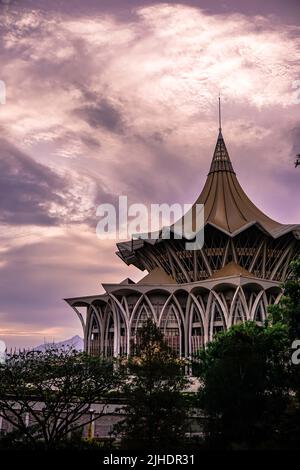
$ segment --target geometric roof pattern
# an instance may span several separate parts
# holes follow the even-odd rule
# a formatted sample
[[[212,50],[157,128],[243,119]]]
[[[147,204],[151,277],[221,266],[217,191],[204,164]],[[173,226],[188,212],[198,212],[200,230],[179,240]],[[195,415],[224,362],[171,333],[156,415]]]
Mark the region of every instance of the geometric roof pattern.
[[[232,165],[223,137],[221,127],[220,128],[209,172],[205,184],[201,193],[190,210],[192,213],[192,227],[196,227],[195,218],[195,213],[197,215],[196,204],[204,204],[204,222],[205,226],[210,225],[214,227],[233,238],[240,233],[255,225],[262,231],[274,239],[281,237],[287,233],[291,232],[296,239],[300,240],[300,225],[296,224],[282,224],[272,219],[265,214],[251,201],[242,188],[238,180]],[[134,253],[146,244],[154,245],[162,241],[161,231],[159,231],[156,239],[136,239],[117,243],[118,250],[117,253],[127,264],[138,263]],[[184,224],[184,219],[179,219],[176,224],[180,223]],[[170,226],[172,231],[175,226]]]
[[[205,224],[210,224],[232,236],[246,229],[252,225],[256,225],[273,237],[277,238],[285,233],[293,230],[300,231],[300,225],[285,225],[273,220],[261,211],[248,197],[242,188],[233,169],[231,161],[220,129],[209,173],[203,189],[195,204],[204,204],[204,212]]]

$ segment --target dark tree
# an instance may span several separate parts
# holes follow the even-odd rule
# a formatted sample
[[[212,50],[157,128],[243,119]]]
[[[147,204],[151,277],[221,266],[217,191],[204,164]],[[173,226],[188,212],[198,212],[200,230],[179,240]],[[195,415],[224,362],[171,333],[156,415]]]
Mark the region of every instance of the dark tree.
[[[283,285],[283,296],[278,305],[270,307],[271,321],[274,323],[279,322],[288,326],[289,335],[291,342],[296,339],[300,339],[300,258],[291,263],[291,273],[288,280]]]
[[[289,341],[286,327],[279,323],[273,326],[258,326],[253,321],[234,326],[227,331],[218,335],[215,340],[210,343],[207,348],[199,353],[200,364],[199,369],[199,378],[203,382],[199,392],[200,406],[207,415],[206,429],[208,444],[213,447],[232,448],[257,448],[270,445],[279,428],[282,416],[289,400],[288,375],[288,355]]]
[[[177,445],[182,445],[185,435],[187,412],[187,403],[184,392],[189,382],[185,375],[185,363],[174,354],[164,342],[162,333],[152,321],[148,320],[138,333],[138,343],[135,349],[135,355],[124,361],[121,365],[124,375],[123,392],[126,398],[126,414],[123,421],[116,426],[115,432],[122,436],[122,447],[138,449],[171,448]]]
[[[300,346],[300,260],[299,258],[291,263],[291,273],[288,279],[283,285],[283,296],[278,305],[270,307],[270,321],[274,324],[282,324],[287,326],[289,338],[288,355],[290,399],[289,405],[282,420],[279,433],[280,435],[280,444],[286,448],[293,448],[299,449],[300,445],[300,354],[299,350]]]
[[[81,428],[94,419],[90,412],[91,405],[96,402],[105,403],[111,391],[117,388],[118,382],[118,377],[113,371],[112,364],[103,359],[89,356],[83,353],[59,351],[50,349],[43,353],[34,351],[16,354],[7,357],[6,362],[0,365],[0,416],[12,424],[19,437],[32,446],[44,445],[46,449],[53,448],[69,434]],[[100,414],[104,412],[106,404],[103,404]],[[30,415],[31,423],[27,422]]]

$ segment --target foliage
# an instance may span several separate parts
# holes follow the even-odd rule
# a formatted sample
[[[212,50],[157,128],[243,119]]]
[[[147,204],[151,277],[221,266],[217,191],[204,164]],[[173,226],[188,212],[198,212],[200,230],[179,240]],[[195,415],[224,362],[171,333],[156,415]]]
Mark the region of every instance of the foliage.
[[[292,342],[295,339],[300,339],[300,258],[291,263],[291,273],[288,280],[283,285],[283,296],[279,304],[274,306],[270,307],[270,318],[273,323],[282,323],[288,325],[289,336]]]
[[[185,362],[178,358],[168,347],[164,341],[162,333],[152,321],[148,320],[140,330],[135,355],[121,361],[120,367],[124,375],[123,391],[126,398],[126,414],[123,421],[116,426],[115,432],[122,436],[122,446],[126,448],[154,449],[155,448],[174,447],[183,441],[185,433],[187,402],[183,393],[189,382],[185,374]]]
[[[264,326],[259,326],[253,322],[249,322],[231,327],[228,331],[220,334],[199,354],[198,375],[202,383],[199,393],[199,404],[207,415],[206,429],[208,445],[229,448],[295,448],[299,446],[300,427],[299,423],[300,411],[300,365],[292,364],[292,342],[296,339],[300,339],[300,263],[299,259],[291,263],[291,274],[283,286],[283,296],[279,304],[270,308],[270,314]]]
[[[259,326],[252,321],[234,326],[227,331],[218,335],[214,341],[209,344],[206,350],[201,351],[199,355],[200,361],[199,376],[203,384],[199,392],[200,407],[204,409],[207,415],[206,431],[211,445],[232,448],[260,447],[261,443],[275,433],[281,416],[287,405],[289,396],[288,383],[287,351],[289,343],[287,328],[283,325],[277,324],[272,327],[264,326]]]
[[[30,351],[12,355],[7,357],[6,362],[0,365],[0,416],[13,425],[16,439],[21,439],[33,446],[40,446],[41,440],[46,448],[53,448],[68,435],[82,427],[93,419],[90,409],[93,403],[105,401],[111,391],[118,386],[118,377],[113,371],[113,365],[101,358],[92,357],[86,354],[73,351],[59,351],[50,349],[43,352]],[[105,404],[103,404],[100,414],[104,412]],[[30,414],[31,421],[27,422]]]

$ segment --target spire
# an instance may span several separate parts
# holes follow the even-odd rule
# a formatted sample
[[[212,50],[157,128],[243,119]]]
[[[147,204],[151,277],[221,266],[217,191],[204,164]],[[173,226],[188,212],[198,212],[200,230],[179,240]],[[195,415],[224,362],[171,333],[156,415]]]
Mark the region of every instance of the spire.
[[[219,132],[217,141],[212,161],[209,173],[212,173],[218,171],[228,171],[234,173],[234,171],[230,159],[223,137],[222,133],[221,110],[221,99],[219,94],[218,102],[219,122]]]

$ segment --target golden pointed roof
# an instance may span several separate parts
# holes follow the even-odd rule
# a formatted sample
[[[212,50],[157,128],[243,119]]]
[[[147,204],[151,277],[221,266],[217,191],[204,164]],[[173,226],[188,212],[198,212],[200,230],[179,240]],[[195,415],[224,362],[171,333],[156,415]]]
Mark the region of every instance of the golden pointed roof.
[[[172,284],[176,284],[176,281],[169,275],[164,271],[158,267],[154,269],[151,272],[145,276],[139,281],[138,280],[137,284],[145,285],[149,285]]]
[[[205,225],[209,224],[223,231],[228,235],[233,236],[253,225],[257,225],[261,229],[266,232],[274,238],[276,238],[288,232],[293,231],[296,238],[300,238],[300,225],[285,225],[273,220],[256,207],[254,203],[250,200],[240,185],[233,168],[224,140],[222,133],[221,112],[221,100],[219,95],[218,103],[219,113],[219,132],[210,168],[205,185],[200,195],[192,207],[192,227],[196,228],[195,214],[197,214],[196,205],[200,204],[204,205],[204,219]],[[189,227],[185,227],[185,232],[189,234]],[[185,221],[181,219],[184,226]]]
[[[285,225],[273,220],[265,214],[251,201],[242,188],[236,176],[225,144],[221,129],[219,127],[219,133],[209,172],[203,190],[191,209],[194,218],[196,213],[196,204],[204,204],[204,217],[205,225],[209,224],[221,230],[227,234],[233,236],[253,225],[257,225],[261,229],[276,238],[287,232],[294,230],[299,231],[299,225]],[[196,227],[195,221],[193,220],[193,227]]]
[[[209,279],[222,278],[222,277],[235,276],[255,277],[254,275],[244,268],[236,263],[236,262],[232,261],[227,264],[222,268],[215,272],[214,273]]]
[[[258,224],[269,233],[277,232],[283,225],[273,220],[266,215],[252,203],[240,185],[233,168],[222,134],[220,129],[217,141],[209,173],[206,182],[202,191],[195,204],[204,204],[205,224],[209,223],[230,234],[237,232],[251,224]]]
[[[175,224],[171,225],[170,230],[176,232],[181,223],[185,234],[193,233],[193,229],[198,226],[195,220],[195,214],[197,214],[196,205],[200,204],[204,205],[204,226],[210,225],[220,230],[232,238],[252,226],[256,226],[265,233],[275,239],[291,232],[296,239],[300,241],[300,225],[294,224],[282,224],[272,219],[265,214],[251,201],[242,188],[237,178],[228,153],[222,133],[220,115],[219,113],[219,132],[210,168],[203,190],[189,212],[192,211],[192,216],[191,221],[186,222],[184,218],[179,219]],[[164,238],[162,235],[163,229],[159,231],[156,239],[140,239],[117,243],[118,250],[117,255],[128,264],[135,264],[138,268],[143,270],[144,266],[134,254],[146,244],[151,245],[161,242]],[[191,224],[191,227],[185,227]]]

